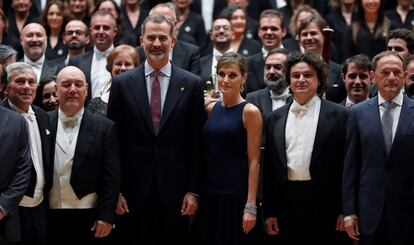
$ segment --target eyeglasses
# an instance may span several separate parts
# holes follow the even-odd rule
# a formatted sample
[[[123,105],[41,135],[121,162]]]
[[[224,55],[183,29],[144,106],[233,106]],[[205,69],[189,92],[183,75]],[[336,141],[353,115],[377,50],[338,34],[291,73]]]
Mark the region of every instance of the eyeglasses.
[[[213,29],[214,31],[218,31],[222,28],[227,31],[228,30],[230,30],[230,26],[228,25],[216,25],[218,26],[214,26]]]
[[[65,31],[65,35],[68,36],[73,36],[71,35],[76,34],[78,36],[85,34],[85,32],[80,30],[67,30],[69,31]]]

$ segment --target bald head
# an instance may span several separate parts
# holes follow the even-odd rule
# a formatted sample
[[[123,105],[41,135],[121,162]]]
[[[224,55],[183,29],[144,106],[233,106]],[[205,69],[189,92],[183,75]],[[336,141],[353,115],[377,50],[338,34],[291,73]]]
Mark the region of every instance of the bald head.
[[[68,116],[73,116],[83,108],[87,95],[88,87],[84,73],[78,68],[73,66],[67,66],[59,72],[56,80],[57,94],[60,109]]]
[[[42,57],[46,50],[47,38],[45,29],[40,24],[36,23],[30,23],[23,28],[21,32],[20,39],[22,47],[23,47],[24,53],[31,61],[36,61]]]

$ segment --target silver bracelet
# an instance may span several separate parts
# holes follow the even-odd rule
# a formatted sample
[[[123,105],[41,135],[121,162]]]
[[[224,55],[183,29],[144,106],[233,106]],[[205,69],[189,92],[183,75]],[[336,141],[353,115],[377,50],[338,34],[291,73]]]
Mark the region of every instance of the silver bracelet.
[[[246,203],[244,210],[244,213],[248,213],[253,215],[257,215],[257,206],[254,204]]]

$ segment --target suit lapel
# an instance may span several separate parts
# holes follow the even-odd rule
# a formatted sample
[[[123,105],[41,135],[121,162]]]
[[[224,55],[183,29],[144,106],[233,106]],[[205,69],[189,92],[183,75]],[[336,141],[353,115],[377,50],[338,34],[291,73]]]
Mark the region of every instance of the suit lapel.
[[[371,125],[368,127],[373,131],[372,133],[377,139],[379,143],[378,145],[381,145],[383,153],[387,156],[387,152],[384,139],[381,121],[380,113],[378,103],[378,96],[377,96],[367,102],[369,107],[369,108],[366,113],[367,121],[367,125]]]
[[[50,146],[47,138],[50,133],[49,129],[47,127],[46,121],[44,120],[43,119],[39,109],[35,106],[32,106],[32,108],[35,113],[36,119],[38,126],[40,134],[42,151],[43,165],[43,169],[46,177],[47,175],[47,169],[49,169],[49,158],[48,154],[50,153],[48,147]]]
[[[276,146],[276,150],[278,151],[278,155],[280,156],[281,160],[283,166],[287,167],[286,145],[286,138],[285,136],[286,124],[289,111],[290,105],[289,106],[285,106],[280,109],[281,111],[282,109],[280,120],[276,120],[275,126],[274,126]]]
[[[271,112],[272,112],[272,100],[270,96],[270,90],[271,89],[267,88],[260,94],[259,100],[261,105],[262,105],[263,113],[267,114]]]
[[[327,140],[332,127],[333,127],[334,123],[331,121],[333,120],[336,113],[336,112],[332,110],[328,106],[327,102],[322,99],[321,100],[321,105],[316,133],[314,143],[311,159],[311,161],[310,165],[312,166],[321,153],[324,145]]]
[[[144,65],[141,65],[136,71],[135,73],[131,74],[128,85],[127,85],[132,96],[135,100],[136,104],[141,112],[143,116],[145,121],[149,128],[153,129],[149,100],[147,90],[145,77],[144,70]]]
[[[81,123],[76,144],[75,152],[74,157],[72,169],[72,175],[75,175],[77,170],[78,170],[80,165],[83,163],[86,156],[89,152],[89,150],[93,144],[94,140],[96,136],[98,127],[97,124],[98,122],[95,120],[94,115],[85,109],[84,112]]]
[[[184,76],[175,68],[175,65],[172,65],[172,71],[169,85],[167,93],[165,100],[162,114],[161,118],[159,131],[161,132],[163,127],[168,119],[172,113],[176,105],[180,99],[183,93],[185,93],[188,88],[187,87],[187,83]]]
[[[407,132],[413,120],[413,113],[412,113],[414,105],[414,102],[409,99],[408,98],[408,97],[404,95],[403,103],[401,109],[399,121],[394,139],[391,149],[390,153],[391,153],[393,148],[398,148],[398,146],[401,142],[403,137]]]

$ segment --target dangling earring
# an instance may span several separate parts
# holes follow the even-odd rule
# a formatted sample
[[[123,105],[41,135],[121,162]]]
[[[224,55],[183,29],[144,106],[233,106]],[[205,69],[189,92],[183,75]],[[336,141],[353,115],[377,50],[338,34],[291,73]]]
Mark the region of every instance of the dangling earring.
[[[245,83],[243,83],[240,88],[240,93],[244,93],[244,92],[246,89]]]

